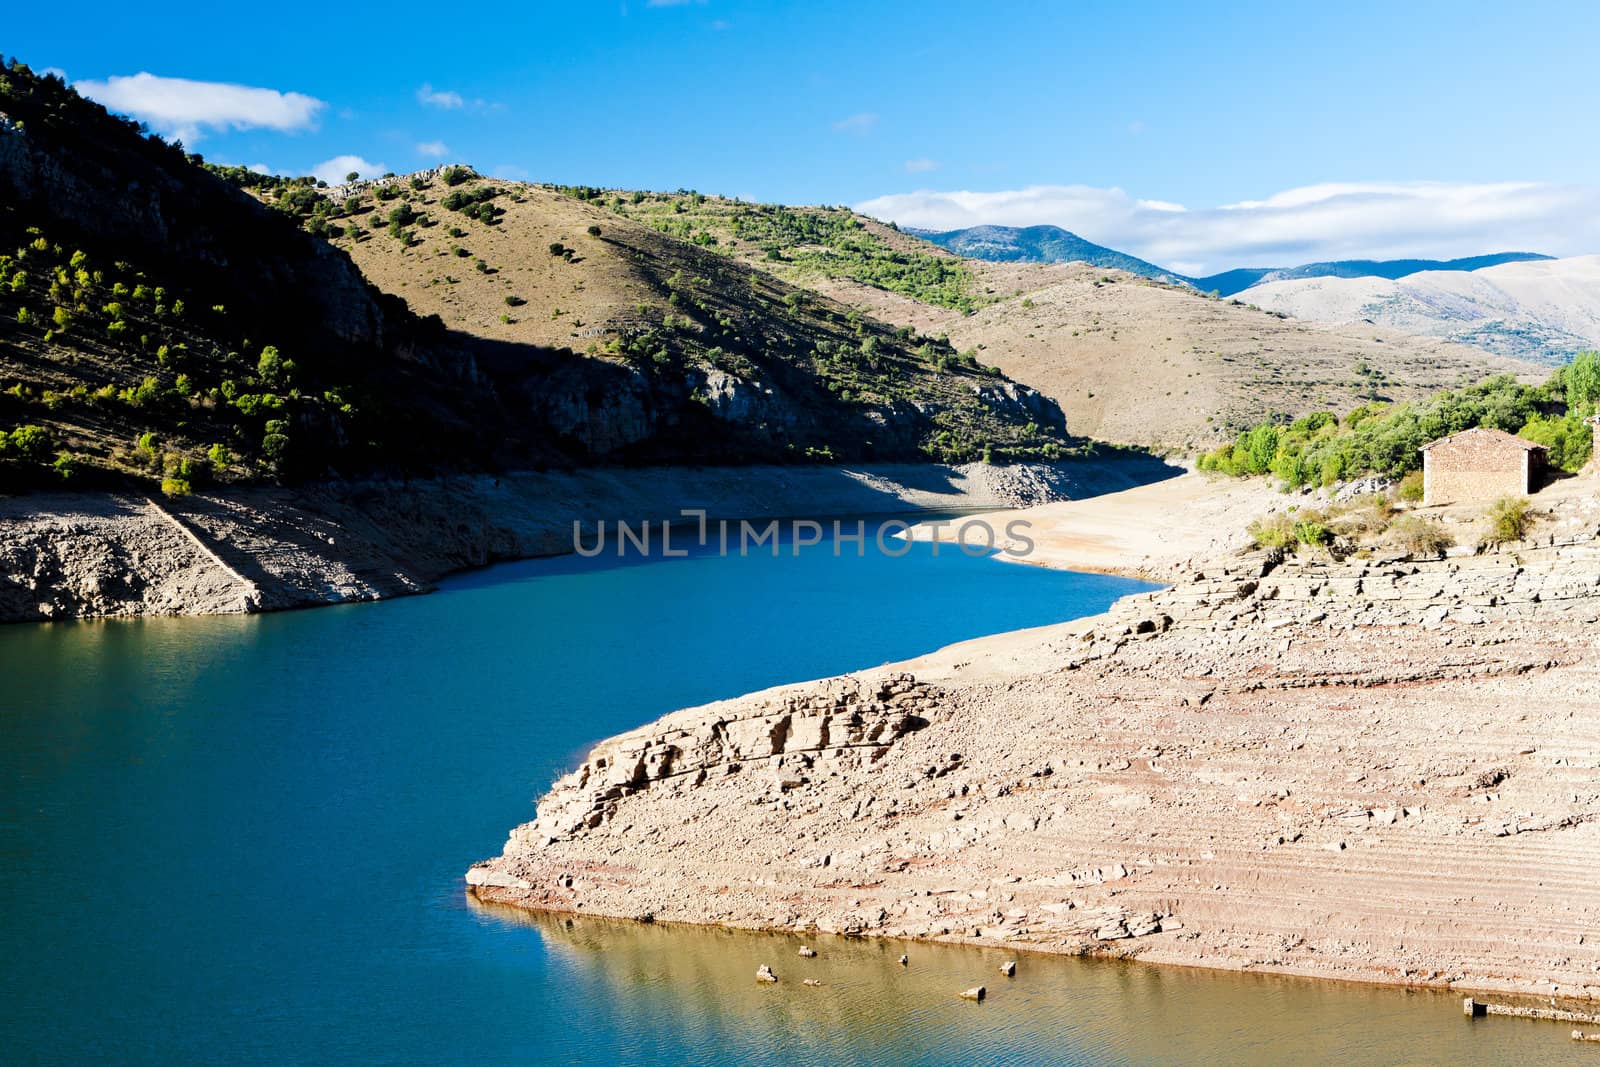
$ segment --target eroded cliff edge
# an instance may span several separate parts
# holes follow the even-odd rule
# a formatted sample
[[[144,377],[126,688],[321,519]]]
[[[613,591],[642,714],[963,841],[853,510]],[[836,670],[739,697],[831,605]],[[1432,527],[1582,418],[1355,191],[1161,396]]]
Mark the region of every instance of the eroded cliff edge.
[[[537,819],[513,831],[502,855],[467,872],[477,898],[526,908],[723,925],[1006,944],[1020,948],[1364,980],[1588,997],[1600,994],[1600,670],[1595,652],[1600,609],[1600,542],[1592,507],[1553,536],[1446,559],[1297,560],[1259,554],[1193,570],[1168,590],[1124,600],[1105,617],[962,644],[889,670],[792,686],[680,712],[601,744],[539,802]]]
[[[328,483],[294,488],[252,488],[174,499],[132,494],[38,494],[0,499],[0,622],[139,615],[241,613],[375,599],[426,591],[447,573],[498,561],[571,552],[574,520],[592,533],[595,522],[681,520],[682,508],[704,508],[712,518],[807,517],[1021,506],[1111,492],[1179,473],[1154,459],[1112,459],[1004,466],[897,464],[844,468],[795,466],[611,468],[433,479]]]

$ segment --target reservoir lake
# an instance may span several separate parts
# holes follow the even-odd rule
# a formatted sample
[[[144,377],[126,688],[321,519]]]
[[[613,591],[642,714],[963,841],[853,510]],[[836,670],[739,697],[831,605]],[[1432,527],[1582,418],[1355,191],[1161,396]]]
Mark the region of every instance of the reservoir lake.
[[[1004,954],[971,948],[817,938],[819,988],[756,985],[756,964],[793,971],[796,937],[509,913],[469,902],[461,876],[472,862],[498,853],[510,828],[533,817],[535,798],[595,742],[680,707],[912,657],[961,639],[1091,615],[1145,586],[1131,580],[1015,565],[918,543],[882,552],[869,533],[862,556],[821,546],[733,556],[559,558],[508,564],[454,577],[432,595],[271,615],[0,627],[0,1054],[8,1064],[438,1064],[796,1064],[1559,1063],[1592,1059],[1553,1023],[1463,1019],[1454,996],[1025,954],[1013,981],[996,975]],[[983,981],[992,994],[982,1005],[955,999],[955,991]]]

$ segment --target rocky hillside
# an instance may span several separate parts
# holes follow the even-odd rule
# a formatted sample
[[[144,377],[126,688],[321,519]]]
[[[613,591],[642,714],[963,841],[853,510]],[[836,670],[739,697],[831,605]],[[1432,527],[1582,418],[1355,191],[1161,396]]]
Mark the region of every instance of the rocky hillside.
[[[1393,280],[1375,277],[1345,278],[1270,279],[1245,291],[1240,298],[1300,319],[1337,324],[1371,324],[1471,345],[1500,354],[1550,364],[1566,363],[1578,351],[1600,347],[1600,255],[1497,264],[1468,272],[1430,270]]]
[[[521,352],[529,348],[569,349],[637,376],[633,395],[618,396],[612,443],[624,448],[649,431],[653,412],[674,404],[673,421],[653,431],[654,458],[694,457],[723,424],[765,443],[770,458],[860,459],[925,457],[943,460],[1054,458],[1069,448],[1059,406],[937,338],[894,327],[705,244],[624,218],[578,190],[483,179],[464,168],[445,168],[434,174],[331,190],[326,215],[338,215],[332,238],[375,284],[472,339],[486,371],[533,401],[545,385],[537,379],[518,382]]]
[[[954,346],[1060,403],[1074,432],[1129,445],[1185,450],[1230,439],[1240,430],[1274,415],[1296,416],[1320,409],[1346,410],[1370,399],[1405,400],[1502,372],[1540,381],[1547,372],[1526,362],[1497,358],[1480,350],[1389,330],[1288,321],[1241,300],[1214,299],[1186,284],[1165,283],[1107,267],[965,259],[920,238],[842,208],[761,205],[686,192],[654,193],[587,190],[590,203],[747,264],[760,266],[885,321],[909,326],[921,334],[947,337]]]
[[[13,61],[0,78],[0,477],[10,487],[146,480],[179,495],[205,483],[308,479],[331,475],[601,463],[1054,458],[1072,451],[1058,407],[941,341],[893,328],[680,239],[604,216],[574,196],[480,180],[467,171],[327,195],[310,182],[221,171]]]

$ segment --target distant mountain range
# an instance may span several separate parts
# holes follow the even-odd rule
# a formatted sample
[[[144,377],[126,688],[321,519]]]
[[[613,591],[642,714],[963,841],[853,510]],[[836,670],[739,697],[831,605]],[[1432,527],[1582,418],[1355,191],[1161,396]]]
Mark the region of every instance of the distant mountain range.
[[[1564,363],[1580,350],[1600,347],[1600,255],[1527,262],[1505,262],[1476,270],[1431,270],[1395,277],[1291,277],[1264,281],[1248,290],[1243,297],[1261,308],[1300,318],[1341,325],[1367,324],[1462,343],[1502,355],[1549,363]]]
[[[1188,281],[1184,277],[1136,257],[1089,241],[1054,224],[1021,228],[985,225],[943,232],[910,229],[906,231],[963,256],[999,262],[1084,262],[1093,266],[1122,270],[1149,278],[1171,282]]]
[[[1312,263],[1290,268],[1240,268],[1205,277],[1189,277],[1184,279],[1205,293],[1215,291],[1224,296],[1231,296],[1253,286],[1275,282],[1320,277],[1354,278],[1373,277],[1391,280],[1426,271],[1469,272],[1506,263],[1548,260],[1554,257],[1536,253],[1507,252],[1448,260],[1407,259],[1389,260],[1349,260]]]
[[[1156,280],[1189,284],[1201,291],[1230,297],[1257,284],[1318,277],[1395,279],[1423,271],[1471,271],[1507,263],[1552,259],[1538,253],[1510,252],[1442,261],[1419,259],[1330,261],[1287,267],[1239,268],[1208,276],[1185,276],[1133,256],[1087,240],[1061,227],[1046,225],[1019,228],[987,225],[949,231],[906,230],[962,256],[1001,262],[1084,262],[1093,266],[1118,269]]]

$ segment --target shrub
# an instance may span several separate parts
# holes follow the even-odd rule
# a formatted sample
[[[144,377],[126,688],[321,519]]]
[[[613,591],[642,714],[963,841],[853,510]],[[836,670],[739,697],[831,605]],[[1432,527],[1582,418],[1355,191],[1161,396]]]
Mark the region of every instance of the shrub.
[[[522,306],[528,302],[520,296],[507,294],[504,299],[505,304],[510,307],[515,307]]]
[[[186,478],[172,475],[163,477],[161,484],[161,490],[164,495],[171,497],[183,497],[192,493],[192,483]]]
[[[1415,503],[1423,500],[1425,487],[1423,471],[1415,470],[1408,473],[1402,478],[1397,487],[1397,495],[1400,500]]]
[[[1252,521],[1247,531],[1253,542],[1259,548],[1272,549],[1285,547],[1296,540],[1295,525],[1287,515],[1275,514]]]
[[[447,186],[457,186],[468,180],[471,176],[470,172],[465,167],[453,166],[445,169],[440,176]]]
[[[597,238],[601,236],[602,231],[600,226],[592,224],[586,229],[589,236]]]
[[[1294,524],[1294,537],[1297,542],[1308,547],[1321,547],[1330,544],[1334,539],[1334,532],[1323,523],[1315,521],[1302,521]]]
[[[52,449],[51,435],[44,428],[34,425],[25,425],[16,428],[8,434],[0,431],[0,454],[31,462],[44,462]]]
[[[1487,539],[1492,543],[1498,544],[1523,539],[1533,522],[1528,499],[1505,496],[1492,504],[1487,514]]]
[[[258,375],[264,380],[271,382],[276,381],[283,374],[284,364],[278,349],[274,346],[268,345],[263,348],[257,364]]]
[[[564,244],[560,242],[552,242],[549,246],[549,254],[552,256],[563,256],[566,250]]]
[[[1387,533],[1388,542],[1413,556],[1437,556],[1454,544],[1454,538],[1435,520],[1418,515],[1406,515],[1391,525]]]

